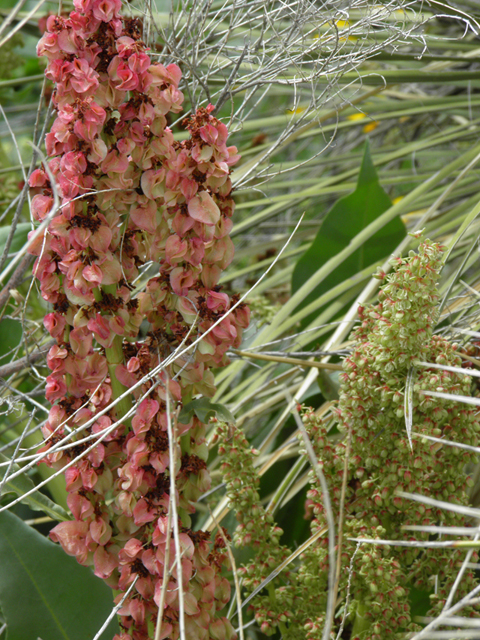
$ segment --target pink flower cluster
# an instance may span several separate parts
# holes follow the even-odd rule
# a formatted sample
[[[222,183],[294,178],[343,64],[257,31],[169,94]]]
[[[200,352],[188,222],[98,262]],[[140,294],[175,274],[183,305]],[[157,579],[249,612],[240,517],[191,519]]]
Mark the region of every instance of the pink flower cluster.
[[[232,626],[220,613],[230,597],[230,584],[221,572],[229,561],[220,538],[211,546],[208,533],[189,529],[193,503],[209,486],[204,426],[196,417],[177,427],[178,442],[174,442],[178,466],[170,469],[166,405],[167,395],[180,405],[199,394],[210,396],[215,392],[211,368],[225,365],[227,349],[240,346],[242,331],[249,324],[249,309],[241,305],[229,313],[232,302],[217,283],[221,274],[233,258],[233,245],[229,237],[234,203],[231,197],[230,166],[237,161],[236,148],[227,146],[227,127],[212,115],[213,107],[202,108],[182,123],[189,133],[188,139],[177,143],[167,125],[167,114],[181,112],[180,71],[177,66],[152,63],[141,40],[141,21],[119,15],[121,0],[74,0],[75,9],[68,17],[50,16],[37,53],[48,58],[47,77],[55,83],[53,98],[57,114],[46,141],[52,184],[45,169],[37,169],[31,176],[33,216],[40,222],[53,213],[55,189],[61,202],[45,233],[35,241],[31,250],[37,257],[34,268],[44,299],[54,306],[45,319],[45,327],[57,341],[48,354],[47,398],[53,405],[44,431],[46,462],[58,469],[81,457],[65,471],[68,503],[75,519],[55,526],[50,537],[119,592],[117,603],[137,577],[136,585],[120,609],[122,632],[115,640],[151,638],[163,583],[169,502],[170,474],[175,473],[181,532],[180,536],[187,636],[191,640],[225,640],[235,636]],[[169,577],[161,638],[178,638],[179,599],[173,537]],[[173,361],[157,376],[148,375],[182,344],[187,345],[220,321],[200,342],[196,349]],[[135,286],[152,263],[159,265],[159,273],[135,294]],[[47,452],[74,431],[77,444],[64,452]],[[103,438],[92,451],[79,439],[101,433]],[[130,398],[105,411],[115,399],[138,383]],[[135,404],[135,416],[103,435]],[[147,337],[140,342],[139,327],[148,320]]]

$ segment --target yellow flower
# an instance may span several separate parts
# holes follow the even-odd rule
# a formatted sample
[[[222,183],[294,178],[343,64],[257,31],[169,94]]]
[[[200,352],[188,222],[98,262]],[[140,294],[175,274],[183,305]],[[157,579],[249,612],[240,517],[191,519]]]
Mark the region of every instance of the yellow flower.
[[[367,114],[365,113],[357,113],[347,116],[347,120],[354,121],[361,120],[367,117]]]
[[[304,106],[300,106],[295,109],[287,109],[286,112],[288,115],[291,114],[299,114],[303,113],[306,109],[306,107]]]
[[[363,131],[364,133],[368,133],[374,130],[378,127],[380,123],[377,121],[373,121],[363,126]]]

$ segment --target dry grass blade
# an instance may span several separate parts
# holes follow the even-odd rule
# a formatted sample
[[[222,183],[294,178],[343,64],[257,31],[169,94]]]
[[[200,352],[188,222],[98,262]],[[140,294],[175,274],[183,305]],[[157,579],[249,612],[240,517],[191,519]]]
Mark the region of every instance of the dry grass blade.
[[[171,509],[171,517],[173,521],[173,531],[175,546],[175,552],[176,572],[178,587],[179,615],[179,631],[181,640],[186,640],[185,623],[185,610],[183,580],[182,557],[180,538],[179,517],[176,499],[177,492],[176,487],[177,453],[176,419],[175,415],[173,425],[170,406],[169,379],[167,374],[165,387],[166,393],[167,426],[168,440],[169,462],[170,475],[169,510]],[[159,616],[161,611],[159,607]]]
[[[335,588],[337,580],[336,544],[337,542],[335,528],[335,518],[332,507],[329,490],[324,473],[323,473],[307,432],[294,403],[290,395],[287,390],[286,395],[298,428],[302,436],[303,442],[311,465],[315,472],[322,490],[322,499],[325,510],[328,529],[328,546],[329,566],[328,589],[326,620],[322,636],[324,640],[328,640],[333,626],[337,593]],[[338,546],[339,544],[338,553],[341,553],[339,537]]]
[[[112,611],[96,634],[93,640],[100,640],[104,631],[106,630],[109,624],[117,614],[123,605],[125,601],[130,594],[133,590],[139,577],[138,574],[134,579],[132,583],[116,606],[112,610]]]
[[[244,640],[244,629],[242,605],[241,589],[234,555],[233,554],[228,540],[223,529],[216,521],[213,514],[210,509],[210,516],[214,521],[222,538],[229,557],[232,569],[237,604],[238,626],[239,624],[238,631],[240,636],[240,640]]]

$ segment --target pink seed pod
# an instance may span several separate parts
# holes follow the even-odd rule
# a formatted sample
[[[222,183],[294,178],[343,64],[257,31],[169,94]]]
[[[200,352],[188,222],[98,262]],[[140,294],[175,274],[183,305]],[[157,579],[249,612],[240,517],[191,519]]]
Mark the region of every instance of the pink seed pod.
[[[227,365],[226,351],[239,345],[250,318],[248,308],[223,293],[217,281],[234,256],[229,235],[234,208],[230,170],[239,157],[235,147],[227,146],[228,128],[213,115],[214,106],[203,107],[183,122],[190,138],[177,143],[165,117],[182,111],[181,69],[152,62],[143,43],[141,20],[121,16],[121,0],[76,0],[70,17],[50,16],[37,53],[48,58],[46,76],[56,85],[52,97],[57,116],[45,141],[54,185],[43,170],[34,171],[29,182],[33,192],[32,213],[39,221],[51,216],[50,225],[30,249],[37,257],[34,268],[44,299],[54,307],[45,317],[45,327],[57,342],[48,355],[47,397],[53,406],[43,431],[45,462],[57,469],[65,468],[68,501],[74,520],[55,526],[50,536],[116,590],[118,602],[136,579],[135,587],[120,609],[122,632],[116,639],[146,640],[157,617],[165,574],[169,581],[164,602],[162,634],[178,637],[179,571],[182,576],[186,627],[191,638],[236,637],[230,623],[219,613],[229,599],[230,585],[219,573],[229,558],[219,541],[210,542],[208,533],[190,530],[190,514],[194,512],[193,502],[211,486],[206,464],[205,427],[195,416],[186,424],[172,424],[175,442],[169,442],[166,402],[180,404],[199,394],[211,397],[215,391],[212,368]],[[166,545],[173,532],[166,530],[172,474],[180,516],[182,565],[164,572]],[[132,292],[145,264],[158,263],[159,271],[137,295]],[[187,347],[204,333],[198,349],[172,359],[179,346]],[[149,325],[146,339],[139,340],[139,327],[145,320]],[[55,445],[69,441],[71,448],[57,453]],[[54,191],[59,196],[60,208],[52,212]]]

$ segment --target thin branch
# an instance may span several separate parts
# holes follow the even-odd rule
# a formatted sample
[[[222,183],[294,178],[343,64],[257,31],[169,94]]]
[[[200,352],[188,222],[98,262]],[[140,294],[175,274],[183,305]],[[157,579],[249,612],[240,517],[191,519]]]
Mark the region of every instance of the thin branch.
[[[40,347],[35,351],[30,353],[23,357],[15,361],[2,366],[0,366],[0,378],[5,378],[12,374],[22,370],[43,357],[56,342],[56,340],[52,340]]]
[[[29,254],[25,255],[20,263],[10,278],[7,285],[0,291],[0,309],[4,307],[8,300],[10,296],[11,291],[16,288],[20,285],[23,279],[26,272],[34,260],[35,256]]]
[[[233,349],[230,351],[236,355],[247,358],[280,363],[296,365],[302,367],[310,367],[319,369],[323,369],[335,371],[339,371],[343,370],[343,366],[340,364],[336,364],[320,362],[316,362],[309,360],[307,361],[294,358],[261,354],[262,353],[254,353]]]
[[[241,593],[240,584],[234,556],[231,549],[230,544],[222,528],[215,518],[209,506],[210,515],[218,529],[226,548],[232,568],[237,604],[238,623],[239,627],[240,640],[244,640],[244,635],[243,631],[244,627],[243,622],[243,617]]]
[[[172,522],[172,512],[171,501],[169,501],[167,520],[166,538],[166,542],[164,560],[164,565],[162,585],[158,607],[155,635],[154,640],[160,640],[165,602],[168,586],[169,576],[171,575],[170,568],[170,554],[171,544]]]
[[[130,593],[133,589],[139,577],[138,573],[134,580],[118,604],[114,607],[102,626],[97,633],[93,639],[94,640],[99,640],[111,621],[117,614],[123,605],[124,602]]]
[[[167,427],[169,450],[169,464],[170,484],[169,501],[172,514],[175,546],[176,568],[178,588],[179,610],[179,632],[180,640],[186,640],[185,623],[185,611],[183,587],[183,576],[181,550],[179,522],[179,518],[176,501],[176,449],[177,445],[176,438],[176,418],[173,428],[172,426],[170,405],[169,382],[169,378],[167,373],[165,386],[166,396]]]
[[[334,622],[336,594],[335,595],[336,572],[335,550],[336,540],[334,515],[330,498],[328,486],[324,475],[319,463],[307,432],[294,403],[291,397],[288,398],[296,424],[302,436],[309,459],[321,486],[323,502],[328,528],[328,552],[329,562],[328,585],[327,604],[326,619],[321,640],[329,640],[332,627]],[[291,394],[286,392],[287,397]]]

